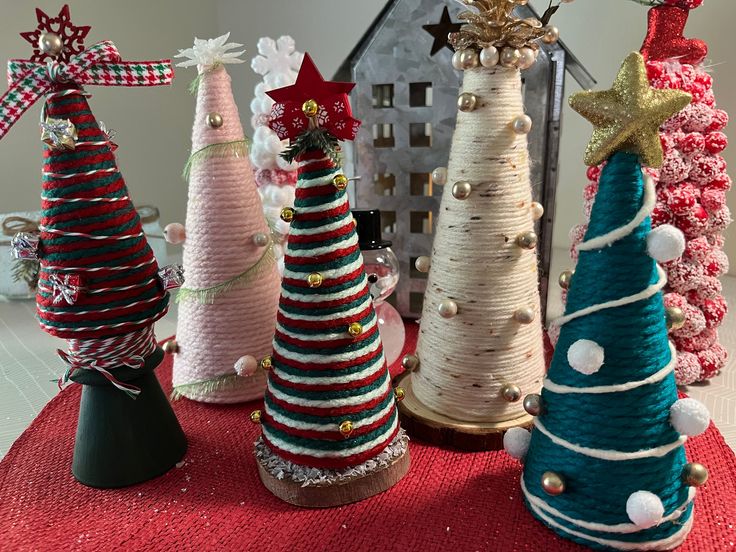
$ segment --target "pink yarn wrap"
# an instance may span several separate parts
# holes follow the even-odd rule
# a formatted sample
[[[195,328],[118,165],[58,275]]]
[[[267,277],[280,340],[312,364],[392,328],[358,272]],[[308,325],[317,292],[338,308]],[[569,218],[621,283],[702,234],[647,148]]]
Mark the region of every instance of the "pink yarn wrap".
[[[183,265],[185,272],[185,287],[191,289],[210,288],[238,276],[257,263],[262,257],[266,248],[254,245],[253,236],[258,233],[270,235],[248,156],[238,157],[229,154],[202,159],[192,167],[189,186]],[[174,387],[208,381],[234,373],[234,364],[242,355],[251,355],[258,359],[270,354],[281,282],[275,263],[271,263],[249,281],[217,296],[212,304],[204,304],[193,298],[184,299],[179,305],[177,333],[178,352],[174,359],[173,381]],[[232,93],[231,80],[224,67],[220,66],[206,73],[199,84],[192,138],[192,151],[196,152],[211,144],[242,140],[244,133]],[[238,378],[236,384],[205,392],[194,387],[184,387],[180,393],[191,399],[211,403],[232,403],[248,401],[261,397],[265,386],[265,374],[259,368],[254,376]],[[224,121],[220,128],[210,128],[206,122],[209,113],[219,113]]]

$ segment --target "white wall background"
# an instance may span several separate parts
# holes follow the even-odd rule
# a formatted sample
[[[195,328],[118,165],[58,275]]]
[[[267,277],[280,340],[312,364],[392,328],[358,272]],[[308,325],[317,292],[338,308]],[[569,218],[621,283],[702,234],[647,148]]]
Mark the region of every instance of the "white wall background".
[[[249,59],[255,54],[258,37],[292,34],[300,50],[310,51],[326,77],[332,74],[380,10],[385,0],[125,0],[69,0],[74,22],[92,25],[87,44],[104,39],[113,40],[126,60],[172,57],[178,49],[191,46],[194,36],[209,38],[230,31],[232,40],[246,44]],[[160,207],[163,223],[184,219],[187,189],[179,176],[189,151],[194,102],[186,87],[195,74],[193,69],[178,71],[174,86],[169,89],[124,89],[89,87],[94,96],[90,101],[95,116],[117,131],[118,161],[137,204],[149,203]],[[625,54],[640,47],[646,24],[646,9],[628,0],[578,0],[563,7],[554,18],[564,40],[604,87],[609,86]],[[39,206],[41,149],[38,139],[37,123],[40,107],[35,105],[0,143],[0,212],[35,209]],[[736,19],[736,3],[732,0],[706,0],[705,5],[692,13],[687,31],[688,36],[701,38],[710,43],[718,105],[736,115],[736,73],[729,65],[736,56],[731,27]],[[568,109],[565,114],[561,158],[561,174],[554,243],[566,248],[568,229],[582,219],[581,192],[585,182],[582,154],[590,134],[589,124]],[[27,57],[30,47],[17,33],[35,28],[34,5],[56,15],[63,1],[18,2],[14,0],[0,0],[0,64],[13,57]],[[249,104],[257,78],[246,64],[230,70],[244,126],[249,129]],[[728,250],[736,268],[736,224],[729,233]],[[726,151],[726,159],[736,172],[736,137],[733,146]],[[532,0],[533,5],[543,11],[547,0]],[[568,93],[577,89],[573,80],[569,79]]]

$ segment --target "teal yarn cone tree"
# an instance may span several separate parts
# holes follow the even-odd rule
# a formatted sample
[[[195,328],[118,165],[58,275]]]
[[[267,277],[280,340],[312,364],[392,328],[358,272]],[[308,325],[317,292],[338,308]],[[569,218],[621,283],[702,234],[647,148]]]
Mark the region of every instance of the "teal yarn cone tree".
[[[529,510],[538,519],[564,537],[595,548],[629,550],[669,550],[684,541],[692,525],[695,487],[704,484],[708,472],[698,464],[688,464],[683,444],[688,437],[704,432],[710,419],[703,405],[691,399],[678,399],[674,375],[675,349],[669,344],[661,289],[667,280],[659,264],[681,256],[685,240],[676,228],[665,226],[652,231],[649,215],[655,200],[654,184],[642,171],[642,165],[656,166],[662,154],[656,130],[660,123],[689,103],[688,95],[677,91],[657,91],[649,87],[642,57],[634,53],[626,59],[611,91],[578,93],[571,98],[571,105],[597,127],[585,159],[591,165],[607,159],[586,237],[579,247],[579,262],[570,287],[565,314],[551,325],[560,331],[553,360],[541,394],[525,397],[525,407],[536,416],[532,433],[518,428],[505,437],[506,451],[525,462],[521,486]]]

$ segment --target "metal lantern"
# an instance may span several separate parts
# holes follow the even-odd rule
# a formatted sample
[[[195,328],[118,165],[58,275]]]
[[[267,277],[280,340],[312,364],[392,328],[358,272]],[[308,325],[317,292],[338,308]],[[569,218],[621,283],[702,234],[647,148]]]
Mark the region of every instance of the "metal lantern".
[[[447,44],[447,32],[457,30],[457,14],[465,7],[453,0],[390,0],[338,71],[336,80],[351,80],[356,83],[351,100],[356,117],[363,121],[360,133],[346,156],[361,180],[353,192],[354,207],[381,209],[384,235],[394,243],[394,250],[399,257],[402,275],[395,295],[396,305],[403,316],[417,318],[421,312],[427,274],[415,269],[415,259],[431,253],[434,227],[443,189],[432,177],[433,170],[447,165],[457,111],[457,94],[463,73],[452,68],[451,60],[453,52]],[[565,69],[586,89],[593,88],[595,81],[560,41],[551,45],[543,43],[539,61],[523,73],[526,110],[534,123],[529,139],[534,200],[544,205],[545,213],[537,224],[542,300],[545,305],[552,244],[552,222],[554,214]],[[538,17],[530,6],[518,7],[521,17]]]

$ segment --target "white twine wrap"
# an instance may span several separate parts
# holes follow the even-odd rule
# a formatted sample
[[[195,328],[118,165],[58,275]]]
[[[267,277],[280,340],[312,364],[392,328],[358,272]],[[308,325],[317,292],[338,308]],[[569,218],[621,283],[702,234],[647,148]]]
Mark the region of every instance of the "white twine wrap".
[[[525,414],[521,401],[511,404],[501,397],[501,388],[506,384],[517,384],[524,395],[540,391],[544,370],[543,345],[536,252],[522,249],[515,242],[517,235],[535,229],[530,208],[532,201],[527,136],[513,133],[511,122],[524,112],[519,71],[495,67],[464,71],[463,92],[475,93],[479,102],[473,112],[459,112],[448,166],[448,180],[442,200],[418,341],[419,370],[414,373],[412,385],[418,399],[431,409],[458,420],[476,422],[498,422],[512,420]],[[465,180],[472,184],[472,192],[466,200],[455,199],[452,194],[453,183]],[[452,319],[441,318],[438,305],[445,299],[456,301],[459,313]],[[514,312],[521,308],[531,308],[536,316],[533,323],[524,325],[514,320]]]

